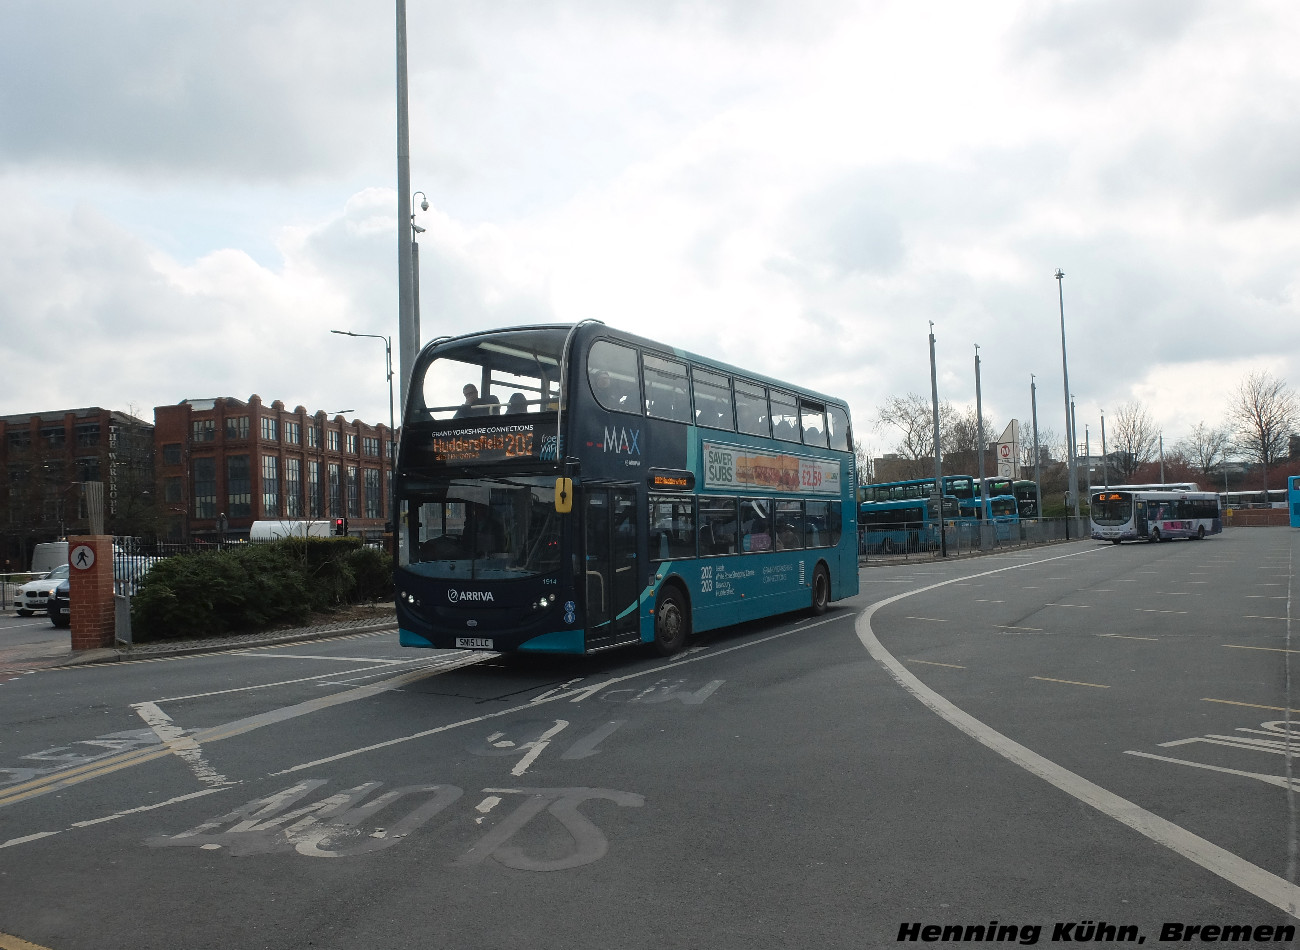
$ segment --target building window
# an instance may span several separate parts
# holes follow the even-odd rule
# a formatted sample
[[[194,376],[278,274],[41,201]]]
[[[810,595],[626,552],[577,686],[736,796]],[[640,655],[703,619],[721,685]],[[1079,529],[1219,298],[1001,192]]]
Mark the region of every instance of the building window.
[[[327,433],[328,444],[327,445],[327,450],[336,452],[340,450],[341,441],[339,431],[332,430]]]
[[[278,459],[273,455],[264,455],[262,462],[262,502],[263,516],[267,518],[279,518],[279,492]]]
[[[320,446],[321,440],[321,430],[317,427],[309,424],[306,430],[307,442],[307,447],[312,448],[316,448]]]
[[[301,443],[301,423],[286,421],[284,424],[284,441],[289,444],[294,444],[296,445]]]
[[[195,517],[203,519],[216,518],[216,493],[215,460],[211,458],[198,458],[193,460],[194,510]]]
[[[31,445],[31,436],[29,428],[10,432],[7,435],[8,445],[10,449],[18,449],[29,448]]]
[[[263,440],[272,441],[278,441],[278,420],[273,417],[261,417],[261,436]]]
[[[79,457],[75,461],[77,480],[85,482],[92,481],[100,481],[100,459],[96,456]]]
[[[347,454],[353,455],[357,454],[357,435],[350,433],[346,436]]]
[[[347,517],[355,518],[360,516],[359,497],[358,470],[356,466],[347,466]]]
[[[51,447],[63,447],[66,443],[66,434],[65,429],[61,426],[54,427],[50,426],[40,428],[40,438],[44,441]]]
[[[378,469],[366,468],[364,472],[365,508],[365,517],[369,519],[377,519],[381,517],[380,473]]]
[[[343,517],[340,470],[340,464],[329,463],[328,469],[330,517],[335,518]]]
[[[82,447],[96,446],[100,443],[101,435],[101,427],[99,423],[82,423],[75,426],[75,436],[77,446]]]
[[[227,417],[225,421],[225,434],[227,439],[247,439],[249,434],[249,416],[239,416],[237,417]]]
[[[197,443],[206,442],[210,442],[215,440],[215,427],[214,420],[195,420],[192,425],[192,441]]]
[[[372,437],[363,437],[362,442],[364,455],[374,457],[379,457],[380,451],[380,439]]]
[[[286,458],[285,463],[285,491],[286,517],[296,519],[302,517],[302,499],[301,460],[296,458]]]
[[[167,465],[177,465],[181,464],[182,456],[180,443],[169,443],[163,445],[163,462]]]
[[[251,476],[249,455],[235,455],[227,457],[227,478],[228,500],[227,511],[230,517],[235,518],[252,517],[251,494]]]
[[[183,491],[182,478],[178,476],[173,476],[165,479],[163,484],[164,492],[164,502],[170,504],[178,504],[183,502]]]
[[[307,463],[307,490],[308,518],[317,519],[322,517],[321,504],[320,463],[310,459]],[[309,433],[315,430],[309,429]]]

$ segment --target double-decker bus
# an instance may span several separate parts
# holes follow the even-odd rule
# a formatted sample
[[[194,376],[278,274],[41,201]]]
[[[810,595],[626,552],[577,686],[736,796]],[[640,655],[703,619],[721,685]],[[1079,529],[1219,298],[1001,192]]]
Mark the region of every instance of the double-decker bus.
[[[935,492],[935,479],[931,477],[878,483],[860,486],[859,502],[879,502],[930,498]],[[960,475],[942,476],[942,494],[960,500],[968,500],[978,495],[977,480],[970,476]]]
[[[958,499],[946,495],[943,499],[943,518],[939,517],[938,507],[932,497],[864,502],[859,505],[859,528],[862,535],[861,553],[876,554],[914,553],[938,548],[940,541],[940,534],[945,523],[955,523],[959,518]]]
[[[984,479],[988,495],[992,497],[1009,495],[1015,498],[1017,519],[1034,519],[1038,517],[1038,496],[1036,483],[1031,479],[1014,479],[1003,477],[989,477]]]
[[[1210,492],[1150,490],[1107,489],[1093,492],[1090,499],[1091,538],[1098,540],[1108,540],[1118,544],[1125,540],[1149,539],[1159,541],[1175,538],[1202,539],[1208,535],[1222,533],[1223,527],[1218,494]]]
[[[858,591],[855,480],[849,413],[845,402],[613,329],[594,320],[572,325],[518,327],[436,340],[424,347],[413,366],[394,487],[399,509],[398,565],[395,574],[400,641],[404,646],[579,654],[647,642],[666,655],[682,649],[690,634],[805,607],[816,613]]]

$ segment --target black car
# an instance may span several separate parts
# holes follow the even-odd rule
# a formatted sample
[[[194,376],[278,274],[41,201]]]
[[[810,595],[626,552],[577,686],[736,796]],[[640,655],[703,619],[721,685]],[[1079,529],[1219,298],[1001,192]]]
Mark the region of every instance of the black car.
[[[48,603],[48,613],[53,627],[70,628],[70,580],[64,579],[54,588]]]

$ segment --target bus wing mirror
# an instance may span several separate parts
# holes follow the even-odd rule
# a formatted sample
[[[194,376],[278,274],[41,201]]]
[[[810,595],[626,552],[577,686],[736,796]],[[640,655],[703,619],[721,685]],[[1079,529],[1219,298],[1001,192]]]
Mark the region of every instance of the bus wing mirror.
[[[571,512],[573,501],[573,487],[571,478],[561,477],[556,479],[555,490],[555,508],[557,513],[564,514]]]

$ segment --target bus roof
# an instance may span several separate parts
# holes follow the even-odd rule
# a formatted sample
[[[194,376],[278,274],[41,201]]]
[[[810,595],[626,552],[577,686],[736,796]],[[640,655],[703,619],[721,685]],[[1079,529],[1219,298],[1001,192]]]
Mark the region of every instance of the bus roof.
[[[453,337],[441,337],[427,343],[421,350],[421,356],[443,347],[462,344],[476,338],[520,332],[553,330],[570,331],[579,328],[578,336],[589,337],[607,336],[617,340],[685,359],[722,372],[752,380],[770,387],[803,395],[847,408],[846,401],[809,388],[772,377],[709,357],[704,356],[607,325],[600,321],[590,320],[579,323],[524,325],[477,331]]]

